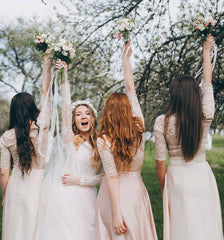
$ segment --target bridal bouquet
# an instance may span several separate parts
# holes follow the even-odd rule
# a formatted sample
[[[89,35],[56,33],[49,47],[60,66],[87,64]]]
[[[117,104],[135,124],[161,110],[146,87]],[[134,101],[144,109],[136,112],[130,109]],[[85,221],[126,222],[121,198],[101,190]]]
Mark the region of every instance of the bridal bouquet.
[[[74,58],[75,52],[74,48],[72,43],[67,41],[66,39],[62,38],[59,41],[51,44],[50,49],[54,60],[60,59],[62,61],[66,62],[67,64],[71,63],[72,59]]]
[[[44,52],[47,50],[47,47],[48,49],[51,43],[51,38],[49,34],[46,34],[42,33],[44,34],[39,34],[36,36],[35,37],[34,43],[37,50]]]
[[[119,39],[123,38],[126,41],[130,40],[129,39],[129,37],[131,32],[135,27],[135,23],[133,19],[127,18],[120,18],[122,19],[118,19],[117,24],[114,31],[114,38],[118,38]]]
[[[194,28],[199,35],[203,35],[205,40],[206,38],[206,36],[212,32],[212,28],[215,24],[214,20],[212,19],[214,18],[208,17],[204,17],[206,18],[200,17],[193,23]]]

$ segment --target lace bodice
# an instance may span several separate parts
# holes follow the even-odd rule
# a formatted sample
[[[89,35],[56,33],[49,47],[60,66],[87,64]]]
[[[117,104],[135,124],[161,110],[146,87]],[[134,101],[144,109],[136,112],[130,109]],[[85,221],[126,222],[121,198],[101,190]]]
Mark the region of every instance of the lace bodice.
[[[44,161],[43,157],[41,157],[38,151],[38,131],[41,124],[44,124],[43,129],[43,142],[42,153],[46,153],[47,148],[47,144],[48,130],[50,119],[50,102],[48,98],[47,101],[46,101],[46,97],[42,94],[40,108],[40,113],[37,119],[37,126],[33,123],[30,130],[30,137],[35,149],[36,155],[35,160],[33,157],[32,162],[32,168],[43,168],[44,166]],[[19,158],[17,150],[17,144],[15,132],[15,129],[10,129],[5,132],[2,137],[1,142],[1,160],[0,167],[3,168],[10,168],[10,161],[12,155],[13,163],[13,167],[19,167]],[[47,103],[46,105],[43,109],[43,107],[45,100]],[[43,123],[41,123],[41,119],[45,119]]]
[[[102,136],[105,138],[99,138],[97,140],[97,145],[98,149],[103,165],[104,170],[107,177],[111,176],[115,176],[118,175],[112,152],[110,148],[111,144],[110,143],[107,139],[106,136]],[[144,157],[144,137],[143,137],[141,145],[137,151],[136,155],[133,157],[133,161],[131,165],[130,171],[141,171],[142,166]],[[133,116],[136,116],[141,118],[144,124],[144,120],[140,106],[136,95],[128,95],[129,101],[131,105],[132,109],[132,112]],[[104,140],[105,139],[106,141],[104,145]]]
[[[72,141],[72,133],[73,135],[72,126],[72,111],[71,106],[70,87],[67,81],[61,84],[62,100],[62,133],[64,144],[68,144],[71,153],[67,168],[68,168],[71,175],[75,175],[80,177],[80,184],[87,186],[93,186],[101,183],[102,179],[102,174],[97,175],[97,171],[91,164],[92,149],[90,143],[86,142],[81,143],[77,151],[74,144]]]
[[[154,131],[156,151],[156,160],[166,161],[166,145],[168,149],[169,157],[170,158],[179,160],[184,161],[182,153],[182,148],[180,144],[178,144],[178,139],[177,134],[175,128],[176,123],[176,119],[173,114],[169,119],[168,129],[166,135],[166,141],[164,134],[164,125],[165,115],[161,115],[155,120]],[[205,160],[206,139],[207,137],[208,131],[214,115],[214,109],[215,109],[214,105],[213,86],[209,83],[203,83],[202,88],[202,110],[203,108],[204,119],[202,124],[203,128],[203,136],[201,145],[197,153],[192,161],[198,161]]]

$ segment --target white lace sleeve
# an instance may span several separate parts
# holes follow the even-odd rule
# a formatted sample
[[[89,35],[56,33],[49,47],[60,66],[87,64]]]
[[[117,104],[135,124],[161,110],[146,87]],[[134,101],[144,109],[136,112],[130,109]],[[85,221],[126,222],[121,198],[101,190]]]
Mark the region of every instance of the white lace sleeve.
[[[1,141],[1,159],[0,168],[10,168],[10,163],[11,155],[9,150],[7,146],[7,138],[6,134],[7,132],[4,134],[3,135]]]
[[[42,94],[41,96],[40,109],[40,113],[37,119],[37,123],[39,127],[40,125],[42,129],[49,128],[51,112],[51,98]]]
[[[144,124],[144,119],[141,109],[137,96],[133,94],[131,95],[129,94],[127,95],[132,109],[132,113],[134,117],[135,116],[141,118],[142,122],[143,120],[143,126]]]
[[[118,174],[114,160],[110,147],[110,144],[108,140],[107,139],[105,144],[104,141],[104,139],[100,138],[98,138],[97,141],[97,145],[98,149],[101,159],[103,166],[103,168],[105,172],[105,176],[108,177],[113,176],[117,176]]]
[[[67,143],[71,140],[72,130],[72,116],[71,103],[70,86],[68,81],[65,81],[67,82],[61,84],[62,102],[62,132],[63,140],[66,144]]]
[[[155,160],[166,161],[166,143],[164,133],[164,118],[162,114],[161,116],[157,117],[156,122],[155,120],[154,131],[155,145],[155,149],[156,153]]]
[[[90,176],[86,176],[86,175],[81,176],[80,183],[80,185],[85,186],[92,186],[99,185],[101,183],[103,176],[103,174],[99,174],[99,175]]]
[[[211,83],[206,83],[206,82],[202,84],[202,107],[204,116],[206,120],[212,120],[214,116],[215,107],[213,91],[213,88]]]

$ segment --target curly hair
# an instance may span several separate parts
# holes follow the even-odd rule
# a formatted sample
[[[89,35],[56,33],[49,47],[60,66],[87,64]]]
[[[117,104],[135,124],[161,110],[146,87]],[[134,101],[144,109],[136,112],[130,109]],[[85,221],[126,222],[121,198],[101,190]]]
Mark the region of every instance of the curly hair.
[[[100,124],[101,124],[101,128],[100,132],[98,136],[104,139],[103,135],[105,135],[111,144],[111,149],[115,162],[116,167],[118,172],[128,172],[130,169],[133,159],[133,158],[142,142],[143,132],[144,134],[144,128],[142,120],[138,117],[134,117],[132,114],[131,107],[127,96],[123,93],[114,93],[109,96],[106,102],[103,112]]]
[[[17,142],[17,149],[19,157],[19,164],[23,178],[25,173],[29,174],[32,168],[32,159],[36,156],[35,149],[30,137],[30,131],[31,121],[36,123],[39,112],[38,108],[37,108],[32,96],[28,93],[23,92],[15,95],[11,101],[10,114],[10,120],[9,129],[14,128]]]
[[[91,125],[89,137],[89,140],[92,147],[92,151],[91,156],[92,154],[91,161],[91,166],[92,166],[97,170],[100,168],[101,164],[100,157],[98,152],[96,140],[97,140],[97,131],[96,133],[97,121],[96,116],[94,112],[88,105],[84,104],[79,104],[74,110],[72,114],[72,126],[73,132],[75,136],[73,140],[74,143],[77,149],[78,149],[80,144],[86,140],[79,134],[79,130],[77,127],[75,123],[75,115],[77,107],[82,106],[83,106],[87,107],[90,112],[90,119]]]

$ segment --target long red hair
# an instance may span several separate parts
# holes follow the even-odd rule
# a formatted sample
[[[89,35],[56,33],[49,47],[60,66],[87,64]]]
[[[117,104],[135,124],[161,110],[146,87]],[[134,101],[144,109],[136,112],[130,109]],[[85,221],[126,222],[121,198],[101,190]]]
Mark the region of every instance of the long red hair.
[[[136,153],[142,141],[143,131],[144,133],[144,127],[141,119],[132,115],[131,107],[127,96],[123,93],[114,93],[109,96],[106,102],[103,112],[100,124],[101,124],[101,129],[98,136],[103,138],[103,135],[106,135],[107,139],[110,140],[112,153],[114,158],[116,167],[118,172],[128,172],[130,169],[132,163],[133,157]]]

